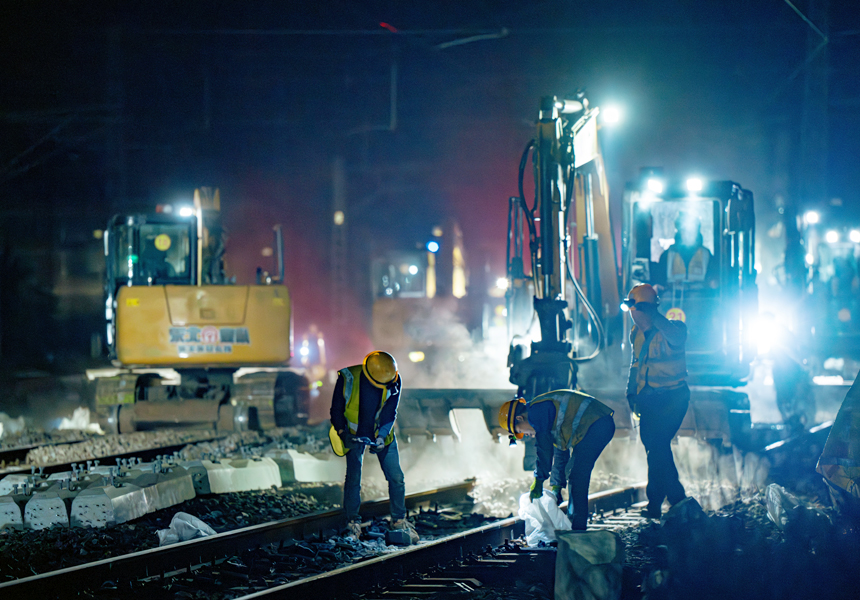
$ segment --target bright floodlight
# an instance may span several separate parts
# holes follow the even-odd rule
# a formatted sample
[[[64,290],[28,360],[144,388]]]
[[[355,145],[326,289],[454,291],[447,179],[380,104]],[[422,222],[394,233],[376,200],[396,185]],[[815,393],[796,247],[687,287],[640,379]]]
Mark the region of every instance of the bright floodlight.
[[[415,265],[410,265],[408,269],[408,272],[412,275],[414,275],[418,273],[418,267]]]
[[[805,212],[804,218],[807,223],[812,225],[817,224],[820,220],[820,216],[818,212],[812,210]]]
[[[499,277],[496,281],[496,287],[503,290],[507,289],[509,285],[508,279],[505,277]]]
[[[649,178],[646,183],[647,189],[652,192],[656,194],[661,194],[664,189],[664,185],[662,181],[658,179],[654,178]]]
[[[850,231],[849,236],[850,241],[854,243],[860,243],[860,230],[855,229]]]
[[[703,182],[701,178],[696,177],[692,177],[687,179],[686,183],[686,187],[689,192],[698,192],[702,191],[703,187]]]
[[[183,206],[179,208],[179,213],[181,217],[188,217],[192,216],[194,212],[192,207],[188,206]]]
[[[812,253],[807,253],[805,256],[805,260],[808,265],[812,265],[814,262],[814,257]]]
[[[602,114],[604,123],[611,125],[617,124],[621,121],[623,116],[620,107],[615,105],[611,105],[606,107],[602,110]]]
[[[834,243],[838,242],[839,238],[839,236],[838,232],[834,230],[831,230],[826,233],[825,238],[826,242],[830,243]]]
[[[339,226],[343,224],[345,220],[345,215],[343,211],[337,210],[339,211],[335,211],[333,216],[334,224]]]
[[[439,249],[439,243],[435,241],[431,240],[431,241],[427,242],[426,247],[428,251],[432,253],[436,253]]]

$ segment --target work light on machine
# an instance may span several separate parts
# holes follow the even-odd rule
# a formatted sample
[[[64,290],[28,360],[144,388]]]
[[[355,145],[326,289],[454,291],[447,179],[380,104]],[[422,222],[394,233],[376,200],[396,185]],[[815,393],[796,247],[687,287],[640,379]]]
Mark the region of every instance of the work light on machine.
[[[855,230],[851,230],[849,234],[849,238],[852,243],[860,243],[860,230],[854,229]]]
[[[429,252],[434,253],[438,252],[439,248],[440,248],[439,243],[433,240],[432,240],[428,242],[427,241],[426,248]]]
[[[664,189],[664,184],[662,180],[655,178],[649,178],[646,182],[646,189],[651,192],[655,194],[659,194],[663,193]]]
[[[496,286],[498,289],[505,290],[509,287],[509,282],[507,278],[505,277],[499,277],[496,281]]]
[[[829,230],[825,235],[825,239],[827,243],[835,243],[839,241],[839,233],[835,230]]]
[[[608,125],[614,125],[620,123],[623,117],[623,115],[620,107],[616,105],[610,105],[603,108],[601,112],[603,122]]]
[[[193,207],[185,205],[187,206],[181,206],[178,208],[178,212],[181,217],[189,217],[193,216],[194,212]]]
[[[703,180],[698,177],[691,177],[686,180],[686,188],[688,192],[695,193],[701,192],[703,189]]]
[[[820,216],[818,212],[813,210],[809,210],[804,215],[804,220],[807,224],[812,225],[818,224],[820,220]]]

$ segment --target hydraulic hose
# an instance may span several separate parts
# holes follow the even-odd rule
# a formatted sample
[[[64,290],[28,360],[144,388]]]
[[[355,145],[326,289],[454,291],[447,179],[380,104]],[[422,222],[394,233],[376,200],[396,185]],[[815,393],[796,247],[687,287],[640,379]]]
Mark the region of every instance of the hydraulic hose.
[[[605,343],[605,333],[599,316],[594,308],[587,299],[579,283],[573,275],[568,262],[566,262],[566,269],[568,278],[572,283],[576,293],[582,301],[590,318],[595,325],[598,334],[598,338],[596,346],[594,350],[589,356],[583,357],[579,357],[572,359],[575,362],[584,362],[592,360],[598,356]]]

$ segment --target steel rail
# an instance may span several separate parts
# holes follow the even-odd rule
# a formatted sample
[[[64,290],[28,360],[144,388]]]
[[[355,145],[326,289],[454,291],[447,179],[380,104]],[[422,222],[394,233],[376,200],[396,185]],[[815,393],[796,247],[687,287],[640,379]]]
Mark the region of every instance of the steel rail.
[[[525,531],[525,523],[518,517],[511,517],[504,520],[408,548],[401,551],[340,568],[241,597],[241,600],[259,599],[335,598],[344,593],[352,594],[360,593],[413,573],[424,572],[433,567],[450,563],[484,551],[489,546],[501,546],[507,541],[523,535]],[[644,495],[645,483],[639,483],[632,486],[602,491],[589,496],[589,512],[606,512],[628,507],[640,501]]]
[[[525,524],[519,517],[511,517],[494,523],[389,554],[244,596],[243,600],[262,598],[272,599],[321,598],[336,598],[338,594],[348,593],[353,594],[387,583],[394,577],[425,570],[484,550],[489,546],[499,546],[510,540],[523,535]]]
[[[137,552],[19,579],[0,584],[0,597],[68,597],[77,594],[81,589],[92,588],[94,582],[102,583],[108,581],[120,582],[156,576],[202,564],[214,563],[218,559],[261,546],[339,530],[345,525],[342,508],[293,518],[270,522],[171,545]],[[451,504],[464,501],[474,485],[474,480],[467,480],[461,483],[411,494],[406,497],[407,508],[411,510],[436,504]],[[389,510],[388,498],[362,503],[360,512],[367,517],[384,516]]]

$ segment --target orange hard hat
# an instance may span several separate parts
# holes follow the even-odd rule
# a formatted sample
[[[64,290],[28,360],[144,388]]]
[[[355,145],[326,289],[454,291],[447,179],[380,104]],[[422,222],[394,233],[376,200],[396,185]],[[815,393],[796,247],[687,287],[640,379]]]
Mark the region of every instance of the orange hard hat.
[[[659,298],[657,293],[653,286],[646,283],[635,285],[629,292],[627,297],[623,302],[628,308],[633,306],[638,303],[642,303],[659,304]]]
[[[520,397],[502,404],[499,410],[499,424],[501,428],[508,432],[517,439],[522,439],[525,434],[516,432],[515,427],[515,421],[518,404],[526,405],[525,398]]]
[[[368,354],[364,359],[362,366],[363,372],[373,385],[377,387],[383,388],[397,378],[398,372],[396,361],[392,355],[383,351],[375,351]]]

